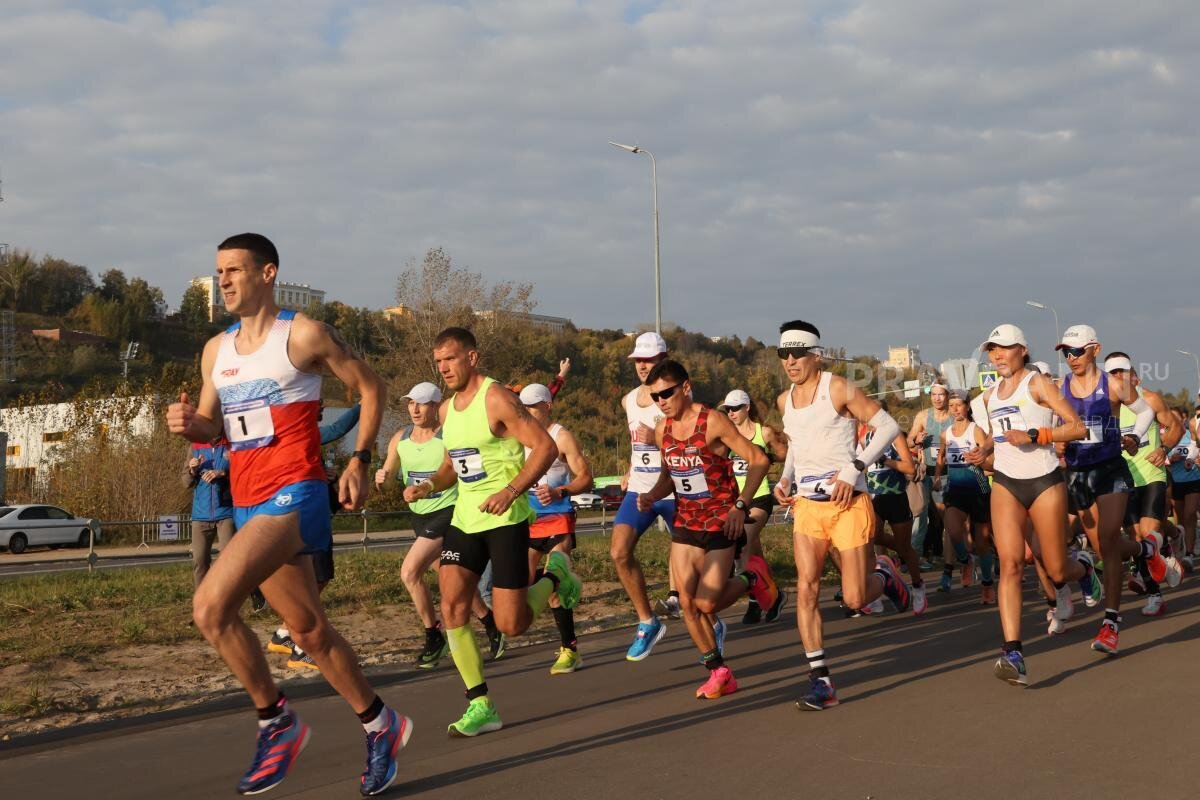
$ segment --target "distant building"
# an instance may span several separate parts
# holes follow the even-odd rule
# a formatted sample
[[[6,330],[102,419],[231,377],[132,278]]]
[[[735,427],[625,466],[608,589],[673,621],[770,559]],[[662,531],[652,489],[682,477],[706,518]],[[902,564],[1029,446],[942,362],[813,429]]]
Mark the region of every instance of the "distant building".
[[[61,403],[0,409],[0,429],[7,433],[6,454],[6,469],[10,486],[16,480],[33,481],[44,477],[45,470],[62,461],[59,444],[65,442],[73,435],[95,436],[100,435],[143,436],[152,433],[157,422],[156,406],[153,397],[114,398],[96,402],[84,417],[95,424],[95,430],[81,427],[80,406],[74,403]]]
[[[29,331],[32,336],[72,344],[90,344],[101,345],[107,343],[107,339],[103,336],[87,332],[57,328],[52,329],[33,329]]]
[[[274,300],[279,307],[303,311],[314,303],[318,305],[324,304],[326,294],[325,290],[315,289],[307,284],[299,284],[277,281],[274,287]],[[215,275],[193,278],[190,284],[200,286],[205,292],[208,302],[210,321],[216,321],[226,313],[224,303],[218,284],[218,279]]]
[[[569,318],[522,312],[512,312],[512,316],[516,319],[537,327],[545,328],[556,334],[562,333],[568,325],[573,324]],[[407,317],[419,312],[415,309],[401,304],[383,309],[383,314],[390,319],[398,319]],[[475,316],[481,319],[490,319],[495,312],[489,310],[477,312]]]
[[[917,368],[920,364],[920,359],[919,348],[908,345],[898,347],[889,347],[888,357],[884,365],[904,370]]]

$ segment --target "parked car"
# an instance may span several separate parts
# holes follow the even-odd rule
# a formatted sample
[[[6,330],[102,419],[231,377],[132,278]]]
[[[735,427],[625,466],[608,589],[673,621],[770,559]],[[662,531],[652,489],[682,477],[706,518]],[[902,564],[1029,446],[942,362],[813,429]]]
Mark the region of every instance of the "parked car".
[[[27,504],[0,507],[0,546],[15,554],[23,553],[30,546],[57,546],[68,545],[88,547],[91,534],[87,519],[77,517],[58,507],[36,504]],[[101,539],[97,530],[96,541]]]
[[[576,508],[583,509],[599,508],[603,502],[603,498],[599,495],[594,493],[583,493],[571,496],[570,501]]]
[[[606,510],[615,511],[619,509],[626,493],[622,491],[619,484],[612,484],[597,491],[603,499],[603,504]]]

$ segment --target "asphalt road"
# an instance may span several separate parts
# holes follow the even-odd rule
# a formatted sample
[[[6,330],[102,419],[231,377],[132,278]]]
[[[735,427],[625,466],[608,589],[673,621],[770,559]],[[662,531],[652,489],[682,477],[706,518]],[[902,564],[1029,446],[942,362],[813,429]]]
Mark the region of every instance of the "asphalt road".
[[[1193,702],[1199,660],[1200,580],[1193,578],[1170,594],[1170,615],[1150,620],[1139,616],[1140,599],[1127,598],[1121,656],[1107,659],[1088,648],[1101,616],[1081,608],[1065,634],[1051,639],[1045,634],[1044,607],[1028,589],[1024,640],[1033,686],[1012,688],[990,675],[1001,637],[996,610],[975,605],[976,591],[933,597],[929,614],[846,619],[830,601],[824,604],[827,649],[842,705],[822,712],[799,712],[793,704],[805,683],[806,667],[789,612],[778,625],[741,628],[739,607],[725,613],[732,626],[726,651],[741,688],[716,702],[695,700],[694,691],[705,675],[679,621],[647,661],[635,664],[623,660],[630,629],[583,638],[584,669],[574,675],[549,677],[554,645],[517,649],[488,669],[488,681],[507,728],[472,740],[448,740],[444,727],[463,709],[462,684],[448,662],[431,674],[401,668],[374,681],[384,699],[416,720],[414,737],[403,754],[400,778],[387,796],[423,798],[686,798],[709,797],[910,798],[1191,797],[1190,766],[1197,746]],[[142,724],[123,724],[56,742],[20,747],[0,745],[0,785],[6,798],[229,798],[253,751],[254,717],[243,707]],[[321,692],[294,703],[314,731],[311,743],[286,781],[270,797],[355,798],[364,755],[361,728],[339,698]]]

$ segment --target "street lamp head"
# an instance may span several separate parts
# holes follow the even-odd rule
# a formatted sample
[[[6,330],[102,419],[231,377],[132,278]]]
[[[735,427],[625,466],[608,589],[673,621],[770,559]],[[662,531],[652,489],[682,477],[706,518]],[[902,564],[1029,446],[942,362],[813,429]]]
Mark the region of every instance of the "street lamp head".
[[[613,146],[626,151],[636,154],[642,151],[640,147],[615,142],[610,140],[608,143]]]
[[[1046,307],[1045,305],[1039,302],[1031,300],[1027,300],[1026,303],[1029,306],[1040,309],[1045,309]]]
[[[1195,357],[1194,354],[1188,351],[1177,349],[1176,352],[1183,355],[1191,357]]]

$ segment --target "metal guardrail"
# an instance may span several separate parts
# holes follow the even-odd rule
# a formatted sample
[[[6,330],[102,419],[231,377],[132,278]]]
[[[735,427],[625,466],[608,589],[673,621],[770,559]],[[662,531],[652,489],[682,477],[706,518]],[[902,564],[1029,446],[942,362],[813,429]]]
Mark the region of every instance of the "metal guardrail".
[[[173,520],[127,520],[101,521],[94,519],[86,520],[90,531],[87,559],[89,573],[93,571],[99,557],[96,551],[96,540],[107,528],[136,527],[140,529],[140,542],[136,545],[137,549],[151,549],[152,545],[166,543],[176,544],[191,543],[191,515],[179,515]],[[362,532],[359,544],[365,552],[371,543],[370,532],[370,522],[371,518],[402,517],[411,519],[412,513],[408,510],[384,511],[369,511],[365,509],[357,512],[338,512],[332,515],[334,519],[356,518],[361,520]],[[610,526],[607,507],[602,504],[598,507],[601,513],[600,524],[601,531],[607,530]],[[162,534],[164,528],[173,530],[172,535],[164,538]],[[592,511],[596,508],[588,508],[581,511]]]

